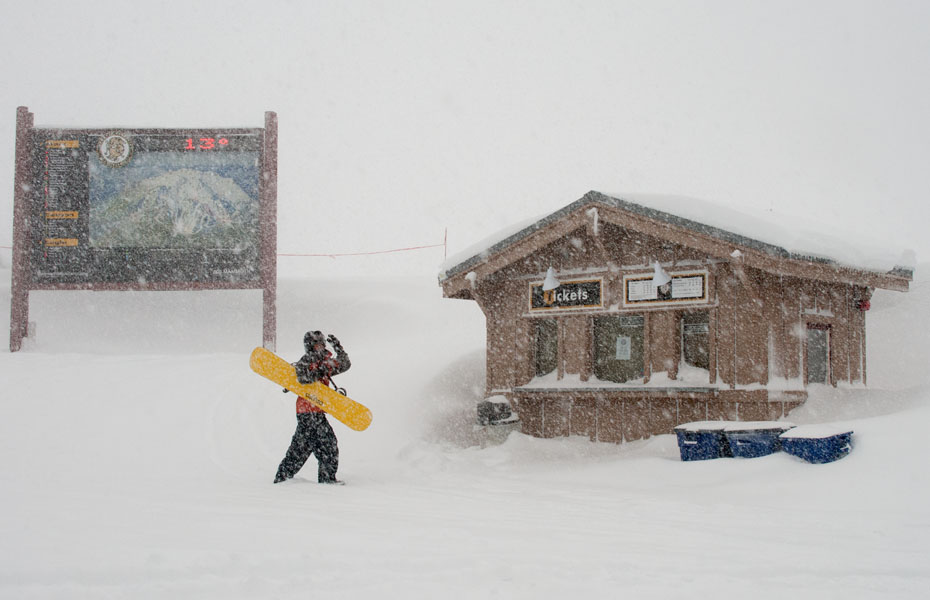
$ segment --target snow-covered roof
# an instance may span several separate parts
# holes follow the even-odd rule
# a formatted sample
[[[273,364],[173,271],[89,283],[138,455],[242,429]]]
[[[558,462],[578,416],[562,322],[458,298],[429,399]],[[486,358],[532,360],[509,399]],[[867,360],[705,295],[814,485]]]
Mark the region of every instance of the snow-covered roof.
[[[640,195],[609,196],[592,190],[582,198],[555,212],[510,226],[477,244],[448,258],[441,267],[440,281],[469,270],[489,257],[587,205],[603,205],[687,229],[776,257],[828,264],[877,273],[911,277],[915,264],[914,252],[891,249],[863,241],[859,235],[845,235],[829,224],[817,223],[816,230],[798,218],[768,211],[736,210],[707,201],[678,196]]]

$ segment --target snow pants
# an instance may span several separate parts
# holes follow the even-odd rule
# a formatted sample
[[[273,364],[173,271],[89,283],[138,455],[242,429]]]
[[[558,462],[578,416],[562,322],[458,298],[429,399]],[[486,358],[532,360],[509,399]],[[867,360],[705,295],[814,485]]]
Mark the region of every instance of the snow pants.
[[[318,462],[318,481],[322,483],[335,481],[338,467],[338,448],[336,436],[324,413],[320,412],[297,413],[297,428],[294,434],[289,448],[277,471],[275,483],[294,477],[309,458],[311,454],[315,454]]]

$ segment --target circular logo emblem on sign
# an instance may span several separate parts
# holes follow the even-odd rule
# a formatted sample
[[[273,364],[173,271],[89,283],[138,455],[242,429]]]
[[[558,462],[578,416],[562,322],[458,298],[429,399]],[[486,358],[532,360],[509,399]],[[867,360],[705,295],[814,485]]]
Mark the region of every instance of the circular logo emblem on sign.
[[[132,155],[132,146],[129,140],[122,135],[114,133],[104,136],[98,146],[98,154],[102,162],[108,166],[113,167],[120,167],[126,164],[130,159]]]

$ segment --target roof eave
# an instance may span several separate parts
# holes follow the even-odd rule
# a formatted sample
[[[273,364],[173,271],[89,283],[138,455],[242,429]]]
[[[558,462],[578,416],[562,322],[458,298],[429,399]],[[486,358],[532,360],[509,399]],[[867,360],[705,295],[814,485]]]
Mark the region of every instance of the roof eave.
[[[913,270],[903,267],[895,267],[891,272],[881,272],[842,265],[830,259],[798,255],[778,246],[621,199],[608,196],[596,191],[590,191],[578,200],[494,244],[489,248],[440,273],[440,282],[447,297],[453,297],[472,285],[465,277],[467,273],[478,270],[492,262],[507,249],[537,235],[554,224],[593,205],[604,207],[610,212],[618,211],[642,224],[642,219],[662,224],[663,228],[644,232],[679,243],[682,236],[693,240],[700,238],[709,243],[696,244],[709,254],[725,258],[737,249],[747,257],[745,265],[782,275],[824,279],[852,284],[906,292],[913,277]],[[609,219],[616,224],[626,226],[620,218]],[[636,227],[638,231],[652,227]],[[520,259],[515,257],[508,264]]]

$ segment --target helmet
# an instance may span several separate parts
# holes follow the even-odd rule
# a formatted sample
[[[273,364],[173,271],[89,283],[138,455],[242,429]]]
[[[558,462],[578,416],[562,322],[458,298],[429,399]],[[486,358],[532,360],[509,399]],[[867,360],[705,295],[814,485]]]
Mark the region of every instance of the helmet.
[[[305,349],[308,353],[311,352],[316,345],[326,345],[325,337],[322,332],[317,330],[318,331],[308,331],[304,337],[304,343]]]

